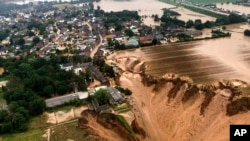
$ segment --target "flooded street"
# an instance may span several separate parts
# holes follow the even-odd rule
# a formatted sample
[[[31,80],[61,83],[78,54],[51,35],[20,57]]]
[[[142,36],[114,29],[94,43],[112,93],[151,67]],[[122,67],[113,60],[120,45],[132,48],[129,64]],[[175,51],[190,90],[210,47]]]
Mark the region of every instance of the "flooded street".
[[[243,30],[250,27],[250,25],[243,24],[245,25],[232,25],[226,28],[233,32],[231,37],[216,39],[207,40],[166,45],[154,47],[150,47],[140,48],[135,50],[121,51],[117,52],[117,56],[132,56],[139,57],[143,61],[145,61],[147,66],[146,73],[159,77],[167,73],[175,73],[181,76],[188,76],[192,78],[196,83],[203,83],[207,84],[219,79],[240,79],[247,82],[250,82],[250,38],[243,35]]]

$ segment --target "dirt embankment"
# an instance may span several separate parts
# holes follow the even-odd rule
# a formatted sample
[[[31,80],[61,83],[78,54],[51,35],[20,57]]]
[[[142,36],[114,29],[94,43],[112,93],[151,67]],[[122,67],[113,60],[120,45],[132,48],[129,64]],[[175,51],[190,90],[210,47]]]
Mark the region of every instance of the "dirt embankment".
[[[79,123],[78,126],[80,129],[84,129],[88,133],[88,137],[91,139],[99,140],[116,141],[133,141],[135,140],[130,132],[124,127],[122,123],[117,117],[117,116],[111,113],[108,113],[98,114],[94,112],[89,110],[86,110],[82,112],[82,118],[79,119]],[[137,136],[143,138],[143,135],[139,135],[145,132],[142,131],[144,130],[138,127],[140,126],[134,126],[134,130],[139,132],[138,133]]]
[[[154,140],[161,141],[170,141],[174,140],[183,141],[209,141],[213,140],[214,141],[229,140],[229,124],[246,124],[246,119],[250,119],[250,112],[246,110],[250,109],[250,103],[248,97],[241,98],[241,93],[238,88],[246,85],[246,83],[236,80],[224,81],[219,81],[209,85],[194,84],[190,78],[186,77],[180,77],[174,74],[168,74],[160,79],[158,79],[143,73],[133,73],[133,66],[126,70],[126,66],[131,66],[131,60],[136,60],[135,58],[131,59],[122,58],[124,61],[117,61],[117,65],[124,70],[120,77],[120,84],[122,87],[129,88],[133,92],[131,100],[129,101],[133,108],[133,111],[137,120],[133,126],[138,125],[146,132],[140,134],[145,136],[145,141],[150,141]]]

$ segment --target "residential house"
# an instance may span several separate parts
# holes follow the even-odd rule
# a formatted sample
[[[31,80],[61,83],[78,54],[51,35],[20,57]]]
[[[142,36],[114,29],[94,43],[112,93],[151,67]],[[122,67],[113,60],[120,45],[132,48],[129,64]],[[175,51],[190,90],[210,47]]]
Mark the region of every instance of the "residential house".
[[[72,63],[68,63],[66,64],[62,64],[60,65],[61,69],[66,70],[64,71],[69,71],[73,69],[73,64]]]
[[[180,33],[187,35],[191,37],[199,36],[202,35],[202,31],[198,30],[187,30]]]
[[[121,92],[115,88],[113,87],[108,87],[107,89],[109,96],[109,100],[110,104],[115,105],[113,104],[118,104],[119,102],[123,102],[125,100],[121,94]]]

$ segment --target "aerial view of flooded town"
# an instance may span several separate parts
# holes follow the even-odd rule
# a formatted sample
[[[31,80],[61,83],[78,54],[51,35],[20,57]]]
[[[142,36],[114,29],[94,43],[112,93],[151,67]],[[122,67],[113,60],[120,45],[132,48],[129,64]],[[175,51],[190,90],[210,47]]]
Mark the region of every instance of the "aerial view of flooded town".
[[[0,0],[0,141],[230,141],[249,141],[250,133],[250,128],[245,125],[250,125],[250,0],[87,0]]]

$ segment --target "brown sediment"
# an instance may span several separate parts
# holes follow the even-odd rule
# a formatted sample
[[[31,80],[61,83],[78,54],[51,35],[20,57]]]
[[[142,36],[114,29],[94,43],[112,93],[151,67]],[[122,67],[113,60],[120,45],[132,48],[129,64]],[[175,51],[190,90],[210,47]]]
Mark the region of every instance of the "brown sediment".
[[[1,76],[4,72],[4,68],[0,67],[0,74]]]
[[[86,110],[82,112],[82,118],[79,119],[78,127],[87,131],[89,136],[93,139],[94,138],[97,140],[118,141],[133,141],[134,139],[132,135],[129,132],[122,124],[120,120],[114,114],[108,113],[99,114],[89,110]]]
[[[225,140],[229,140],[229,125],[233,123],[237,124],[241,123],[242,124],[246,122],[245,119],[250,117],[248,110],[248,105],[249,101],[246,97],[241,101],[238,100],[241,95],[239,88],[247,83],[236,80],[226,80],[218,81],[208,85],[194,84],[190,78],[186,77],[180,77],[175,74],[166,74],[163,78],[158,78],[142,73],[133,73],[133,67],[125,70],[120,76],[120,85],[123,87],[129,88],[133,93],[129,102],[131,103],[136,119],[136,126],[138,126],[145,131],[145,141],[157,140],[158,141],[169,141],[173,140],[188,141],[197,141],[201,140],[208,141],[215,140],[213,141]],[[135,58],[131,59],[122,58],[125,60],[136,60]],[[135,122],[131,124],[135,127]],[[119,62],[118,66],[123,64]],[[228,114],[232,110],[232,114]],[[128,61],[127,64],[131,64]],[[229,115],[235,115],[233,116],[227,116]]]

